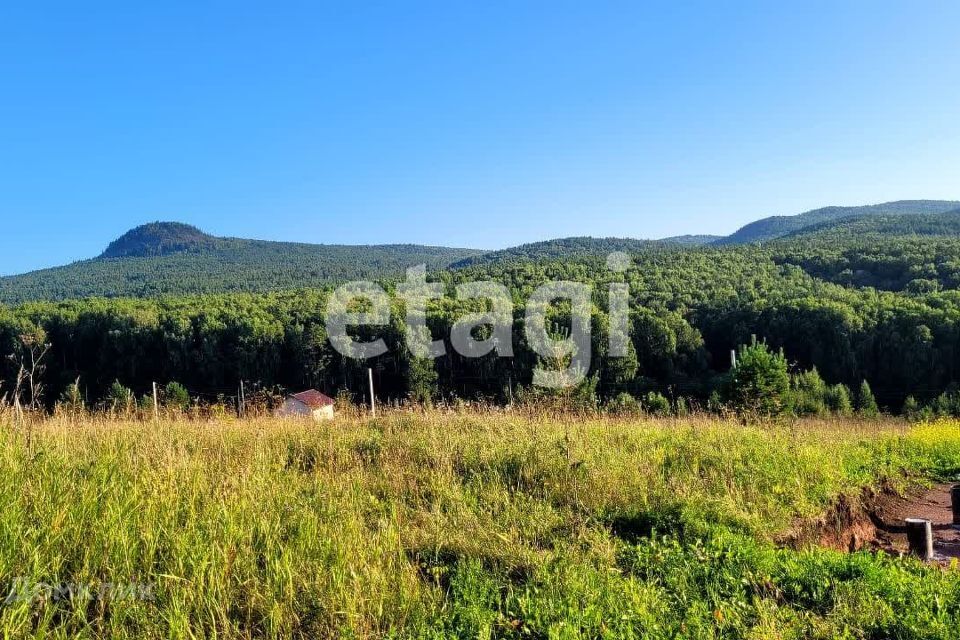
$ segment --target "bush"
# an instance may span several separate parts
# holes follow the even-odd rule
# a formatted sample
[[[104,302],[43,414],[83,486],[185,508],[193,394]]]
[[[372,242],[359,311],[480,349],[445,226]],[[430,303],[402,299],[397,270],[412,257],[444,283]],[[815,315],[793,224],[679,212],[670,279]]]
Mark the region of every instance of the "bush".
[[[652,391],[646,394],[643,399],[642,405],[644,410],[649,414],[660,417],[667,416],[671,414],[671,408],[669,400],[659,392]]]
[[[162,394],[163,402],[163,406],[168,409],[175,409],[184,411],[189,408],[191,400],[188,391],[184,386],[177,382],[171,381],[165,387]]]
[[[710,413],[717,414],[721,414],[725,408],[721,395],[718,390],[711,391],[711,393],[707,401],[707,409]]]
[[[919,420],[922,416],[922,411],[920,406],[915,397],[911,395],[905,399],[902,409],[902,414],[909,420],[914,421]]]
[[[154,408],[154,402],[153,398],[151,394],[143,394],[140,398],[137,404],[139,410],[145,414],[148,413],[152,413]]]
[[[945,392],[939,395],[933,402],[929,412],[938,417],[955,417],[960,416],[960,393],[954,391],[950,392]]]
[[[606,408],[609,413],[616,415],[634,415],[639,414],[642,410],[641,404],[630,393],[622,392],[615,397],[608,401]]]
[[[66,412],[74,414],[82,413],[85,409],[85,405],[82,394],[79,387],[79,379],[67,386],[62,394],[58,405],[59,409]]]
[[[682,396],[678,396],[676,400],[675,407],[675,414],[679,417],[684,417],[689,415],[690,411],[689,404],[686,398]]]
[[[105,399],[105,403],[111,411],[126,414],[132,412],[135,406],[135,397],[133,391],[123,385],[116,380],[111,386]]]

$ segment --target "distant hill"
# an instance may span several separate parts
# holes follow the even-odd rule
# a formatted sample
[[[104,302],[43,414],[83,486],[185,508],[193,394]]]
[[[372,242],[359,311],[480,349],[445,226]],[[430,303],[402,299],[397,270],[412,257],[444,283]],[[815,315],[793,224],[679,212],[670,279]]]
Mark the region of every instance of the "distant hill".
[[[784,236],[811,226],[856,216],[879,215],[910,215],[939,214],[960,208],[960,201],[914,200],[916,201],[900,201],[874,205],[851,207],[830,206],[791,216],[773,216],[750,223],[729,236],[716,241],[716,245],[744,244],[765,241]]]
[[[463,268],[489,264],[529,260],[573,259],[590,256],[605,256],[612,252],[636,253],[656,249],[690,247],[706,245],[718,238],[714,236],[698,236],[688,235],[656,240],[647,240],[623,238],[570,237],[525,244],[502,250],[489,252],[467,258],[452,264],[451,268]]]
[[[143,257],[158,256],[187,251],[201,251],[216,248],[218,239],[203,232],[193,226],[174,222],[156,222],[136,227],[112,242],[101,255],[100,259],[128,257]]]
[[[112,297],[148,297],[170,294],[215,293],[239,291],[254,292],[317,286],[354,279],[375,278],[400,274],[407,267],[425,263],[432,270],[483,253],[477,250],[413,245],[320,245],[213,237],[185,224],[158,222],[133,229],[111,243],[99,257],[63,266],[0,278],[0,302],[10,304],[33,300],[58,300],[93,296]]]
[[[724,236],[706,235],[682,235],[661,239],[654,242],[658,243],[685,246],[704,246],[721,240]]]
[[[789,242],[797,240],[862,241],[869,237],[882,236],[888,238],[899,238],[911,236],[960,236],[960,209],[934,214],[894,215],[883,214],[875,215],[861,215],[824,222],[797,230],[779,238],[777,242]]]

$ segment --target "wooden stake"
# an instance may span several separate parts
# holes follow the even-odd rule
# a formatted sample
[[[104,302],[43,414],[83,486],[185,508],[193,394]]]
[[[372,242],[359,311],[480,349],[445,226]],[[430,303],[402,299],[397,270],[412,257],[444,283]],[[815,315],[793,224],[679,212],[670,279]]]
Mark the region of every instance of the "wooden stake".
[[[239,398],[240,408],[240,416],[245,418],[245,387],[244,382],[242,379],[240,382],[240,394]]]
[[[736,356],[736,352],[735,348],[730,350],[730,355],[731,369],[735,369],[737,365]]]
[[[910,553],[924,560],[933,560],[933,543],[932,526],[930,520],[915,518],[907,518],[905,522]]]
[[[372,368],[368,368],[369,389],[370,397],[370,408],[372,417],[376,418],[376,408],[374,390],[374,386]]]
[[[153,403],[153,407],[154,417],[155,421],[159,421],[158,395],[156,382],[152,382]]]

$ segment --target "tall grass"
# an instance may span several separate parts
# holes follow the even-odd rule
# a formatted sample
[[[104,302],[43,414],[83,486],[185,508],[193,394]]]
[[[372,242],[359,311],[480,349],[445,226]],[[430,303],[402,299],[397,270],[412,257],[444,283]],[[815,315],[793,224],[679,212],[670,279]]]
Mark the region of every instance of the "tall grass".
[[[956,638],[960,632],[960,582],[957,572],[869,554],[779,549],[774,540],[801,518],[816,517],[840,493],[857,494],[861,486],[954,476],[960,469],[960,430],[948,422],[907,430],[901,423],[812,422],[786,427],[750,427],[704,418],[658,421],[394,411],[374,421],[352,416],[321,424],[260,420],[130,422],[60,417],[22,428],[6,423],[0,429],[0,588],[6,590],[19,578],[34,583],[136,583],[153,585],[149,599],[11,598],[0,610],[0,628],[6,637],[217,638],[416,637],[651,637],[732,638],[841,637]]]

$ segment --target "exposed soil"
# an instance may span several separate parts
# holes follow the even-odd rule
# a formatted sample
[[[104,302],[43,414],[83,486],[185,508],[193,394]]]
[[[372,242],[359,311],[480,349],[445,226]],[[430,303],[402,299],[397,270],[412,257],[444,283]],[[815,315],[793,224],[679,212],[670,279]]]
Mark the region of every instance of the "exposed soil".
[[[937,560],[948,561],[953,558],[960,558],[960,531],[952,527],[953,520],[950,491],[953,484],[942,484],[929,488],[910,492],[905,496],[885,496],[876,507],[872,515],[876,525],[877,532],[875,544],[881,549],[897,553],[906,553],[908,548],[904,524],[905,518],[918,518],[930,520],[934,537],[934,552]]]
[[[960,530],[954,529],[950,493],[952,484],[941,484],[928,488],[916,488],[902,495],[886,487],[878,492],[867,490],[857,497],[840,496],[825,515],[815,521],[798,523],[794,530],[781,539],[781,543],[795,548],[813,544],[840,550],[851,551],[866,549],[898,555],[907,554],[908,546],[904,523],[905,518],[920,518],[930,520],[933,528],[935,561],[947,564],[954,558],[960,558]]]

